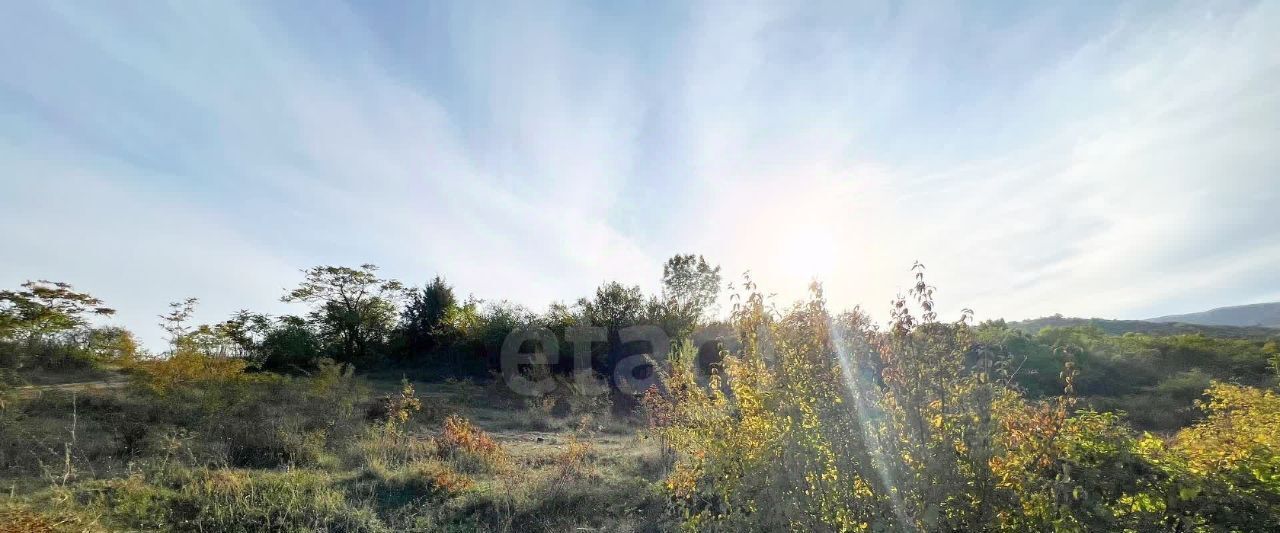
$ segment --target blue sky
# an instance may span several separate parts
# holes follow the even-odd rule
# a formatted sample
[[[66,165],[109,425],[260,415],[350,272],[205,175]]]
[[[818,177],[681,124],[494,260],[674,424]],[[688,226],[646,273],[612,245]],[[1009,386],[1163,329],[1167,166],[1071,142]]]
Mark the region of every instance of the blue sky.
[[[912,261],[926,263],[945,311],[971,306],[980,318],[1021,318],[1052,314],[1136,318],[1280,298],[1280,33],[1278,2],[1024,3],[724,3],[220,2],[5,2],[0,8],[0,285],[43,278],[70,281],[120,309],[117,319],[153,343],[160,335],[154,319],[172,299],[201,297],[200,320],[213,322],[240,308],[300,313],[277,299],[307,265],[377,263],[387,275],[416,284],[443,273],[465,294],[514,300],[539,311],[551,300],[571,300],[612,278],[656,289],[662,260],[677,252],[702,252],[736,278],[745,269],[782,300],[798,297],[810,279],[822,279],[833,304],[879,311],[909,282]]]

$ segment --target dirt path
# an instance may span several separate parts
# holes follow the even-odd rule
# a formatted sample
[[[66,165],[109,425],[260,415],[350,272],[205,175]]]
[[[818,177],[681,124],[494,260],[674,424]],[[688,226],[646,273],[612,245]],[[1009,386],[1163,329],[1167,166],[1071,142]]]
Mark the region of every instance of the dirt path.
[[[108,379],[84,382],[51,384],[47,385],[32,385],[15,387],[19,397],[26,398],[38,397],[46,392],[53,391],[58,391],[67,392],[100,389],[116,389],[124,387],[128,382],[123,378]]]

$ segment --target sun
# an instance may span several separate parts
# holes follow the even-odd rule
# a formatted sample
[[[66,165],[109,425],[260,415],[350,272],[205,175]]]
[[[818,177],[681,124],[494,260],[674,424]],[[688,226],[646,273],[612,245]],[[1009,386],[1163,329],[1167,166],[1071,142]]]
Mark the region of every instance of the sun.
[[[787,284],[804,283],[814,280],[822,281],[827,279],[837,270],[840,257],[840,245],[832,228],[817,222],[795,224],[775,235],[776,245],[773,252],[768,252],[777,274],[782,277]]]

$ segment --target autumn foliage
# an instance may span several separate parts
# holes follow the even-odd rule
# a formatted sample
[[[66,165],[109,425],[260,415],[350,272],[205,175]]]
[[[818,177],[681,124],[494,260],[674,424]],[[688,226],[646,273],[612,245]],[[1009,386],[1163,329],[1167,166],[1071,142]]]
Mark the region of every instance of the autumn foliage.
[[[723,366],[704,376],[698,372],[691,349],[677,351],[663,375],[663,385],[644,397],[652,433],[672,452],[672,463],[664,484],[690,530],[933,531],[1273,530],[1280,526],[1280,401],[1272,391],[1219,384],[1209,390],[1208,419],[1169,438],[1134,432],[1119,414],[1082,409],[1075,398],[1073,352],[1062,349],[1061,395],[1038,400],[1026,399],[1015,383],[1017,368],[1011,356],[975,340],[967,314],[953,324],[937,320],[932,293],[919,270],[912,291],[892,304],[892,322],[882,331],[858,311],[834,315],[828,311],[819,285],[808,300],[776,313],[749,280],[735,302],[732,319],[740,348],[724,354]]]
[[[448,416],[444,421],[441,433],[435,439],[437,449],[442,457],[471,464],[473,468],[491,468],[503,466],[506,458],[501,447],[490,435],[474,425],[466,418],[456,414]]]

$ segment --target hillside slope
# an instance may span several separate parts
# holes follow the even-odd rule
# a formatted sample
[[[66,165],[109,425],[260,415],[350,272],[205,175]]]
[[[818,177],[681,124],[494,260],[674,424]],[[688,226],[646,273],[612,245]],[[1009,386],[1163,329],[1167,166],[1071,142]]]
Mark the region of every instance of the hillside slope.
[[[1160,322],[1136,320],[1112,320],[1108,319],[1063,317],[1061,315],[1010,322],[1009,326],[1029,334],[1034,334],[1047,327],[1067,327],[1090,326],[1097,327],[1107,334],[1118,335],[1131,332],[1159,336],[1189,334],[1201,334],[1212,337],[1244,339],[1257,339],[1280,338],[1280,329],[1254,326],[1246,327],[1237,326],[1203,325],[1179,322]]]
[[[1212,326],[1258,326],[1280,328],[1280,302],[1271,302],[1218,308],[1202,312],[1165,316],[1147,319],[1151,322],[1168,323],[1172,322]]]

